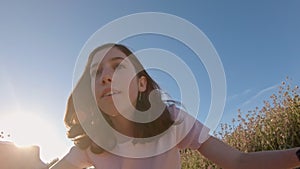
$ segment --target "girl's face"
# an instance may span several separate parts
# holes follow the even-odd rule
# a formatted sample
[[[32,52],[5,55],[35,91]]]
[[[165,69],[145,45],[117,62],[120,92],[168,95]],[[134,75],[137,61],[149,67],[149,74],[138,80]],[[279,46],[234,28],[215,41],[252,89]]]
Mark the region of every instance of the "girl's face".
[[[110,116],[119,116],[120,113],[133,112],[135,108],[139,91],[142,92],[146,90],[146,81],[145,77],[137,78],[135,69],[133,65],[128,58],[122,51],[115,47],[111,48],[103,49],[95,53],[91,65],[92,89],[94,92],[97,103],[100,110]]]

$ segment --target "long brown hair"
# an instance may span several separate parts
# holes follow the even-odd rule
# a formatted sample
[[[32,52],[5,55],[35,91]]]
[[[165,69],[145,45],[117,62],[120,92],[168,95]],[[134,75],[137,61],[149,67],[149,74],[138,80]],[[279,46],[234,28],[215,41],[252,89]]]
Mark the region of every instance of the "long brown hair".
[[[95,109],[96,102],[89,100],[94,100],[93,96],[93,92],[91,88],[91,83],[90,66],[95,53],[101,50],[108,48],[109,50],[114,47],[118,49],[123,52],[126,56],[130,56],[129,59],[132,63],[136,70],[142,70],[136,73],[138,78],[144,76],[147,80],[147,87],[145,91],[141,93],[136,105],[136,109],[140,111],[145,111],[149,109],[151,105],[150,106],[149,96],[152,91],[157,90],[161,90],[159,86],[150,76],[144,69],[142,65],[137,58],[126,46],[119,44],[105,44],[93,50],[89,56],[88,61],[83,74],[72,92],[68,100],[66,112],[64,120],[67,128],[68,129],[67,134],[68,137],[73,140],[75,145],[82,149],[90,148],[93,153],[101,153],[105,151],[103,148],[96,144],[82,127],[82,123],[88,124],[91,128],[96,123],[102,123],[98,119],[99,116],[95,115],[96,110]],[[174,122],[171,117],[170,113],[166,107],[163,112],[159,117],[152,121],[147,123],[140,123],[131,121],[134,127],[134,138],[146,138],[155,136],[160,134],[167,130]],[[76,108],[76,104],[73,102],[81,102],[83,106],[79,109],[84,112],[86,118],[81,121],[78,118],[78,113],[82,113]],[[164,104],[160,95],[159,92],[156,92],[155,100]],[[108,116],[104,113],[102,113],[102,117],[113,127],[113,125],[110,120]],[[116,143],[111,140],[105,140],[111,145],[112,149]],[[97,127],[99,128],[98,134],[101,135],[101,130],[104,131],[105,129]],[[106,134],[104,138],[109,138]]]

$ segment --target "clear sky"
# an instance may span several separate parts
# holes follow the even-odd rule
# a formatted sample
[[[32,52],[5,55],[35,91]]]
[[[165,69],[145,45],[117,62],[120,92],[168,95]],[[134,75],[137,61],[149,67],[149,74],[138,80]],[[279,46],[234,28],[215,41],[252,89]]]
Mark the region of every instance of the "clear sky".
[[[221,122],[229,122],[236,114],[238,107],[245,111],[262,105],[262,99],[267,99],[270,94],[276,91],[279,84],[288,76],[293,79],[293,83],[299,85],[300,79],[299,65],[300,61],[300,9],[300,1],[296,0],[282,1],[263,0],[245,1],[181,1],[177,0],[167,1],[86,1],[48,1],[30,0],[26,1],[0,0],[0,126],[0,130],[10,134],[12,140],[21,145],[37,144],[41,146],[41,156],[44,161],[49,161],[56,157],[62,157],[68,150],[72,143],[66,139],[63,119],[67,99],[72,88],[72,81],[75,64],[80,51],[90,36],[104,25],[120,17],[139,12],[162,12],[172,14],[185,19],[192,23],[205,33],[216,49],[223,64],[226,76],[227,88],[227,96],[224,114]],[[123,42],[135,50],[146,48],[161,48],[172,52],[184,58],[188,58],[189,53],[184,45],[170,39],[153,35],[136,36]],[[207,111],[210,103],[209,88],[209,80],[203,67],[194,67],[193,72],[197,75],[197,79],[200,84],[201,102],[201,111]],[[169,84],[165,79],[157,75],[157,82],[175,98],[178,94],[177,88]],[[187,59],[191,66],[195,64],[192,59]]]

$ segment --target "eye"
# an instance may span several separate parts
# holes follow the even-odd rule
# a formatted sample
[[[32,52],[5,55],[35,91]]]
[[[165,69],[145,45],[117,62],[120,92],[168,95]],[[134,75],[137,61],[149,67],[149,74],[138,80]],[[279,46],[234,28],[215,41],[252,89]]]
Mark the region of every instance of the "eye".
[[[97,77],[102,74],[102,70],[100,67],[99,69],[95,69],[91,71],[91,77]]]
[[[123,69],[125,69],[127,67],[123,64],[125,63],[118,63],[114,65],[114,69],[118,70]]]
[[[104,69],[101,68],[97,69],[95,73],[97,77],[98,76],[101,75],[103,70]]]

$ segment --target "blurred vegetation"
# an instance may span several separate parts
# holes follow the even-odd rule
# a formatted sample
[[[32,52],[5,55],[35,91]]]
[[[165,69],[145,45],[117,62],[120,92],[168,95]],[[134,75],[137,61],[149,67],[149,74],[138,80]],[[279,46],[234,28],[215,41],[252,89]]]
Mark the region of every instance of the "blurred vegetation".
[[[300,146],[300,107],[299,86],[293,86],[291,81],[288,77],[279,87],[277,93],[271,95],[269,100],[264,101],[264,106],[260,109],[257,107],[253,110],[247,112],[246,114],[238,110],[238,116],[232,120],[232,124],[220,124],[221,130],[214,135],[230,145],[244,152],[252,152],[266,150],[275,150],[286,149]],[[218,169],[219,167],[208,160],[196,151],[187,149],[181,151],[182,169]]]

